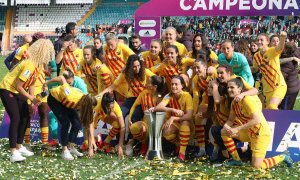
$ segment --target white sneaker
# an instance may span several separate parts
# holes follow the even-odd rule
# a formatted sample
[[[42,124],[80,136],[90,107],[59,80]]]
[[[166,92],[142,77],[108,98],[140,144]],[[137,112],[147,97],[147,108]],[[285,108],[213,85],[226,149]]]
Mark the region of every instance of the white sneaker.
[[[64,150],[66,151],[63,151],[61,155],[64,160],[74,160],[74,158],[71,154],[69,150]]]
[[[19,151],[15,150],[17,151],[12,152],[10,157],[10,161],[13,162],[18,162],[26,160],[26,158],[21,155]]]
[[[125,154],[128,156],[133,156],[133,146],[134,140],[132,139],[130,139],[126,145],[125,148]]]
[[[83,155],[83,153],[78,152],[77,149],[73,147],[74,148],[72,148],[68,151],[73,155],[78,157],[82,157]]]
[[[18,149],[18,150],[22,156],[29,157],[34,155],[34,153],[28,150],[27,149],[27,148],[22,145],[21,144],[21,148]]]

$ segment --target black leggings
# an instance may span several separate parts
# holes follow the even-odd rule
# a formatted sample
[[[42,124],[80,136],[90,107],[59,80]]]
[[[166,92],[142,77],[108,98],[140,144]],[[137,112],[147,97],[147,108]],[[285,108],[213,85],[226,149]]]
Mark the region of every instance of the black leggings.
[[[23,142],[25,132],[27,123],[30,120],[28,106],[26,97],[20,94],[16,94],[4,89],[0,89],[0,97],[5,108],[10,118],[9,137],[9,142],[10,148],[16,148],[16,144],[22,144]]]
[[[61,134],[60,132],[61,142],[62,146],[67,146],[69,142],[71,143],[75,143],[78,133],[81,128],[81,126],[79,116],[76,110],[74,109],[68,108],[63,105],[58,101],[50,94],[49,95],[47,100],[48,104],[48,105],[61,124]],[[68,132],[70,127],[70,123],[72,126],[69,134],[69,132]]]

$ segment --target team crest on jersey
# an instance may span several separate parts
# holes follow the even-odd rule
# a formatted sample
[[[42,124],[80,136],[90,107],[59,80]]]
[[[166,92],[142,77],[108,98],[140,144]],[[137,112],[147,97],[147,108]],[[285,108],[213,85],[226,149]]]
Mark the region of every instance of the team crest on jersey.
[[[29,78],[30,74],[31,74],[30,70],[26,70],[23,74],[24,77]]]
[[[170,99],[170,95],[169,94],[165,95],[164,99],[165,98],[166,99]]]
[[[65,88],[64,91],[64,92],[67,96],[71,94],[69,93],[71,93],[69,88]]]
[[[20,55],[21,51],[21,50],[20,46],[16,51],[16,54],[19,55]]]
[[[79,56],[79,54],[75,54],[77,55],[74,57],[78,58]]]
[[[117,53],[116,51],[117,55],[120,55],[122,53],[118,51]]]

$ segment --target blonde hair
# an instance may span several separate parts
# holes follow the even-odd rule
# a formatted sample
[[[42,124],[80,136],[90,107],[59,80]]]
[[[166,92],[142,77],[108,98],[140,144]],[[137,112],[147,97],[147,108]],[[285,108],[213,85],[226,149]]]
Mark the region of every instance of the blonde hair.
[[[53,44],[52,43],[49,39],[39,39],[31,45],[28,49],[29,58],[30,60],[38,65],[46,64],[50,63],[48,62],[55,57],[55,53]]]
[[[113,33],[107,33],[105,36],[105,38],[106,42],[107,42],[113,39],[113,40],[117,40],[117,36]]]

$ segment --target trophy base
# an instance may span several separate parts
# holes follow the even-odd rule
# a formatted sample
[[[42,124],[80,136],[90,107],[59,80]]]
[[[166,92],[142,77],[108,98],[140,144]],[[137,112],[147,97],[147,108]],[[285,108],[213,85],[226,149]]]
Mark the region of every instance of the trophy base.
[[[162,151],[155,150],[151,150],[147,152],[146,157],[147,160],[162,159],[164,159]]]

